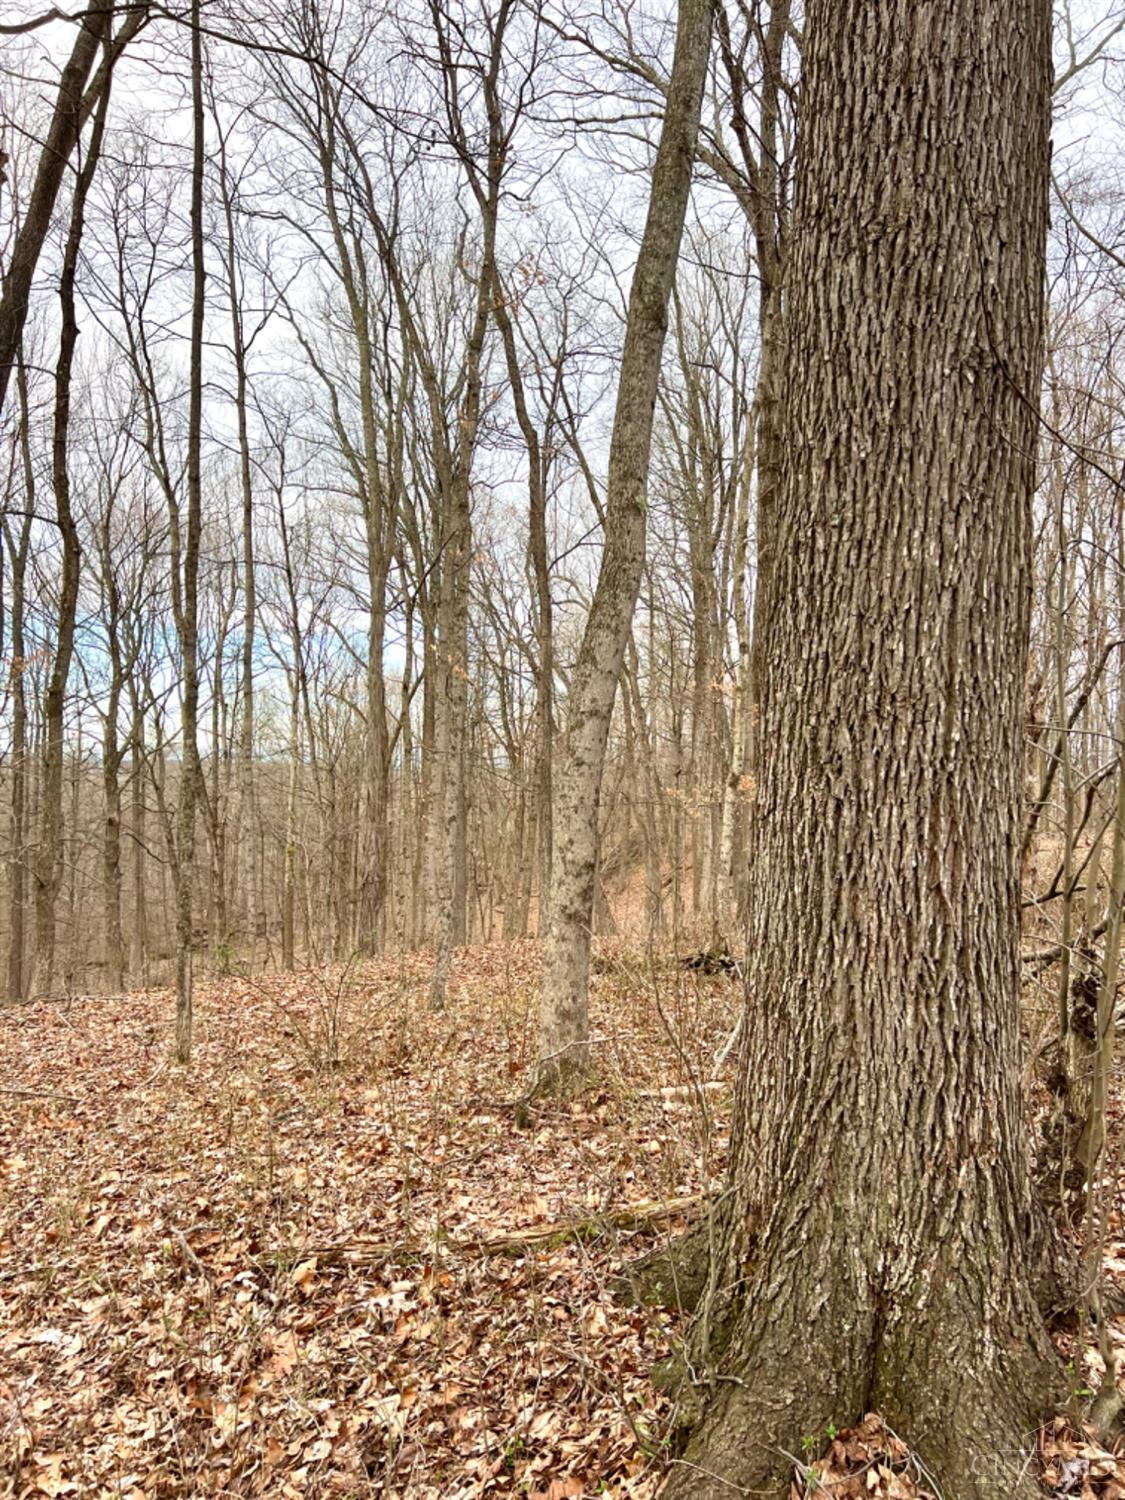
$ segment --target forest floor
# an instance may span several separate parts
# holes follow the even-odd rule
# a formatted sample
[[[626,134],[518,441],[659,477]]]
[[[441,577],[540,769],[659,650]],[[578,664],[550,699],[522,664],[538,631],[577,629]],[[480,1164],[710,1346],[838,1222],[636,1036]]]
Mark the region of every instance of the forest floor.
[[[167,991],[39,1004],[0,1013],[0,1497],[319,1497],[653,1496],[667,1467],[671,1405],[649,1379],[683,1329],[675,1313],[619,1306],[610,1285],[620,1267],[684,1225],[695,1199],[722,1179],[728,1136],[730,1076],[699,1090],[738,1011],[736,986],[606,948],[592,994],[598,1081],[584,1096],[538,1108],[530,1130],[516,1130],[512,1112],[534,1055],[539,948],[524,943],[462,952],[445,1014],[426,1010],[427,957],[407,954],[350,970],[198,984],[193,1062],[184,1070],[168,1062],[173,1004]],[[811,1444],[829,1451],[794,1495],[924,1497],[907,1454],[871,1423]],[[1125,1466],[1064,1425],[1042,1438],[1046,1480],[1056,1494],[1116,1500],[1125,1495]],[[1125,1203],[1111,1215],[1110,1273],[1125,1274]]]

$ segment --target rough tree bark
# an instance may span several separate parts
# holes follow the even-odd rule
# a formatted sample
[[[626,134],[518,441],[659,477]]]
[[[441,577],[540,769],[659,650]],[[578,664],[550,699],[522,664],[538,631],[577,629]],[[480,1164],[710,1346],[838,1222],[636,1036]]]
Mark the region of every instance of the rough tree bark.
[[[538,1084],[545,1087],[589,1067],[588,985],[600,794],[608,732],[645,559],[646,493],[655,403],[671,293],[691,184],[703,88],[709,55],[712,0],[680,0],[674,59],[652,179],[649,207],[631,287],[608,470],[604,546],[595,593],[570,685],[564,747],[557,761],[550,922],[541,1006]]]
[[[1056,1364],[1033,1291],[1036,1223],[1024,1146],[1017,1047],[1021,733],[1030,587],[1030,513],[1040,368],[1050,89],[1050,7],[1046,0],[960,0],[921,8],[911,0],[812,0],[806,14],[802,136],[787,299],[781,418],[784,437],[761,646],[761,725],[746,1023],[732,1147],[731,1204],[696,1335],[693,1368],[717,1375],[665,1492],[670,1496],[785,1495],[801,1441],[877,1409],[922,1458],[950,1500],[1034,1495],[1026,1439],[1056,1394]]]

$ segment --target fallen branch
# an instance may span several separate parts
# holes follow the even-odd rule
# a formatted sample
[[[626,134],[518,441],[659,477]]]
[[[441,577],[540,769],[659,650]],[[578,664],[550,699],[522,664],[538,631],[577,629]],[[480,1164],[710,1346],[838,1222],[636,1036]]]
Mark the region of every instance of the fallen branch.
[[[133,1090],[143,1089],[149,1087],[163,1072],[168,1065],[170,1054],[165,1054],[151,1074],[140,1083],[132,1086]]]
[[[640,1091],[636,1097],[643,1099],[658,1099],[670,1100],[695,1094],[700,1091],[716,1091],[729,1090],[731,1085],[727,1080],[713,1079],[696,1084],[687,1084],[676,1086],[667,1086],[656,1089]]]
[[[1075,952],[1075,945],[1068,945],[1060,943],[1022,955],[1022,963],[1040,966],[1049,965],[1062,957],[1066,951]],[[1108,929],[1111,919],[1107,917],[1093,928],[1087,935],[1087,940],[1091,941],[1103,935]]]
[[[500,1235],[473,1239],[452,1238],[439,1233],[438,1241],[445,1252],[469,1255],[488,1255],[521,1253],[539,1246],[561,1245],[574,1238],[592,1239],[610,1229],[642,1229],[682,1215],[702,1205],[706,1195],[695,1194],[662,1200],[641,1202],[569,1222],[530,1226]],[[426,1254],[435,1241],[415,1239],[393,1241],[357,1239],[319,1246],[284,1247],[265,1253],[269,1259],[293,1262],[314,1259],[323,1264],[339,1263],[359,1264],[405,1254],[415,1256]]]
[[[0,1087],[0,1094],[28,1098],[44,1098],[78,1104],[86,1101],[79,1097],[47,1090]]]

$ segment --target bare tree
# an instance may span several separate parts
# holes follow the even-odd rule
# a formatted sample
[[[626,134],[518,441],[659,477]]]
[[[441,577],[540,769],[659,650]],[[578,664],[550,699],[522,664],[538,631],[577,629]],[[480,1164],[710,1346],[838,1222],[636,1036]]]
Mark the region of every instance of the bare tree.
[[[203,45],[200,27],[200,0],[191,0],[190,77],[192,132],[190,223],[192,278],[185,507],[171,500],[170,519],[173,606],[181,681],[181,758],[175,844],[176,927],[176,1060],[183,1065],[190,1061],[193,1012],[194,884],[196,812],[201,780],[197,734],[199,691],[198,634],[199,612],[198,589],[202,515],[203,346],[205,295],[203,192],[205,153],[205,123],[203,89]]]
[[[551,913],[540,1023],[540,1085],[586,1070],[589,1061],[588,986],[591,925],[597,857],[598,810],[610,721],[644,563],[646,515],[645,496],[655,402],[671,292],[691,185],[701,101],[710,48],[711,0],[681,0],[672,75],[654,164],[649,208],[631,288],[608,473],[604,547],[597,587],[570,682],[564,750],[557,763]]]

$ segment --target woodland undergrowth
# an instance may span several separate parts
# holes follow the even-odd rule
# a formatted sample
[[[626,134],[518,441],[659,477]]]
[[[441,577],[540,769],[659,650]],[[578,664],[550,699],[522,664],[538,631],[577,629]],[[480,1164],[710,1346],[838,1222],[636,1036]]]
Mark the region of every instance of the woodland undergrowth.
[[[215,980],[197,987],[197,1041],[190,1070],[169,1062],[173,1005],[165,990],[0,1011],[0,1496],[156,1497],[205,1496],[335,1497],[654,1496],[674,1456],[672,1403],[652,1382],[652,1369],[676,1350],[686,1322],[675,1308],[622,1306],[613,1296],[616,1273],[686,1226],[699,1202],[722,1183],[734,1063],[713,1070],[737,1013],[738,989],[727,974],[708,975],[610,945],[601,948],[592,998],[597,1078],[583,1093],[538,1103],[529,1129],[515,1129],[512,1112],[533,1065],[540,955],[535,944],[510,944],[459,953],[447,1012],[426,1009],[430,957],[419,953],[331,971]],[[853,1430],[811,1434],[795,1461],[794,1496],[925,1497],[925,1473],[874,1416]],[[1061,1496],[1125,1498],[1125,1467],[1065,1418],[1040,1437],[1045,1485]],[[1121,1195],[1110,1213],[1106,1272],[1125,1278]],[[1097,1357],[1075,1347],[1076,1367]]]

